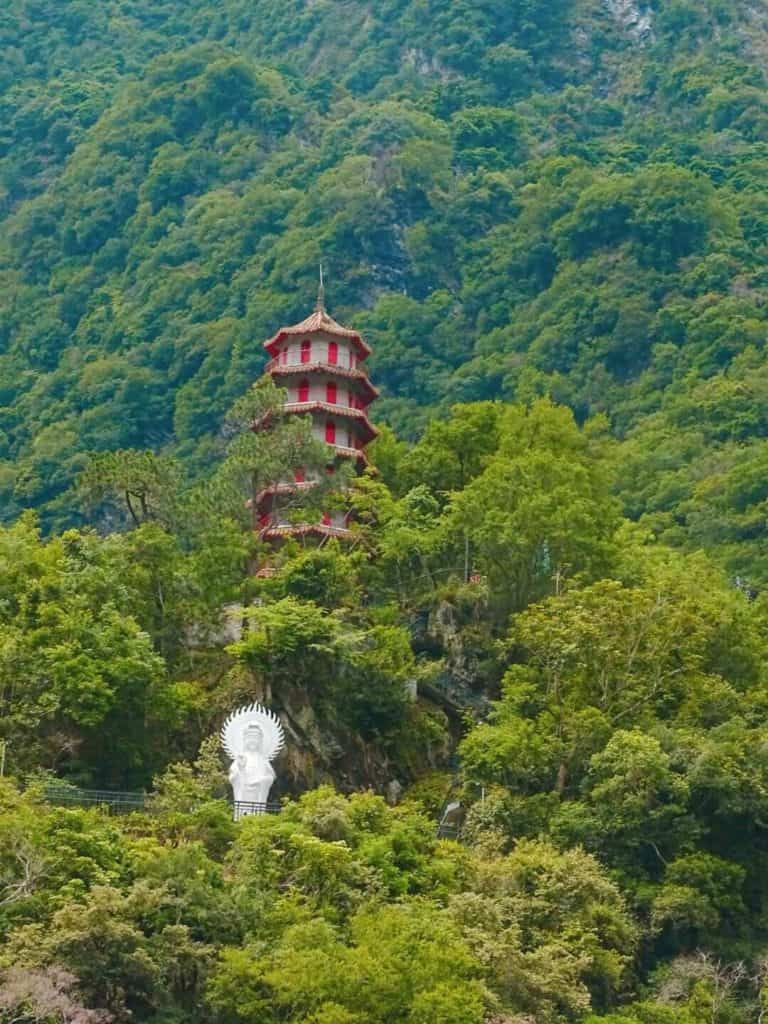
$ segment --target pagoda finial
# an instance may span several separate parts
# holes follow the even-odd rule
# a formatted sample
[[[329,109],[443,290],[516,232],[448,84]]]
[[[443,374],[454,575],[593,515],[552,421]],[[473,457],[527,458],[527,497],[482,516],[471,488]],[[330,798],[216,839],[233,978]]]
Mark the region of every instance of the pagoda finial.
[[[319,312],[325,312],[325,297],[324,278],[323,265],[321,261],[319,265],[319,282],[317,298],[316,309]]]

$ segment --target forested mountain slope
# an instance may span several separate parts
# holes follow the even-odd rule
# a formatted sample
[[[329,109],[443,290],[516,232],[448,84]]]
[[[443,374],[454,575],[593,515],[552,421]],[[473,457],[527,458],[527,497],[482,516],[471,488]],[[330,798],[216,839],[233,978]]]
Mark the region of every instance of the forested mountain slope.
[[[768,11],[740,0],[346,0],[6,0],[0,25],[0,775],[0,1024],[754,1024],[768,1013],[768,370],[765,353],[768,231]],[[310,312],[322,259],[331,311],[370,340],[381,436],[369,448],[372,472],[327,474],[328,452],[301,418],[276,415],[284,396],[263,380],[263,339]],[[279,714],[287,735],[272,793],[284,811],[234,822],[217,731],[229,711],[255,700]],[[292,494],[294,523],[349,510],[347,543],[269,548],[254,529],[260,494],[300,467],[316,485]],[[80,787],[146,791],[144,811],[121,817],[56,804]],[[436,837],[446,802],[460,802],[455,838]]]
[[[304,315],[313,298],[318,260],[326,262],[333,310],[366,332],[375,348],[373,371],[386,392],[378,414],[410,437],[433,411],[457,400],[553,398],[570,404],[580,418],[605,412],[616,435],[628,439],[620,488],[628,512],[675,542],[718,547],[731,572],[761,583],[762,520],[765,408],[763,267],[768,213],[764,60],[768,44],[765,12],[756,4],[659,0],[651,5],[584,0],[501,3],[271,3],[13,2],[3,12],[0,264],[0,506],[6,519],[33,505],[50,525],[77,521],[69,488],[88,451],[140,445],[178,450],[193,474],[206,465],[224,410],[264,365],[261,343],[280,323]]]

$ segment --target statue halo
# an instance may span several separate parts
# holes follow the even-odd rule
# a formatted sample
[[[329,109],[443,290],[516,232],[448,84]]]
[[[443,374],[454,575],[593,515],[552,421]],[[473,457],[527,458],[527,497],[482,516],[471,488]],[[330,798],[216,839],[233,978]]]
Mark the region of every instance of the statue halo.
[[[245,731],[249,726],[256,725],[263,731],[263,756],[268,760],[273,760],[284,746],[284,733],[282,725],[276,715],[255,701],[253,704],[244,706],[231,713],[224,722],[221,731],[222,746],[233,761],[243,752],[243,742]]]

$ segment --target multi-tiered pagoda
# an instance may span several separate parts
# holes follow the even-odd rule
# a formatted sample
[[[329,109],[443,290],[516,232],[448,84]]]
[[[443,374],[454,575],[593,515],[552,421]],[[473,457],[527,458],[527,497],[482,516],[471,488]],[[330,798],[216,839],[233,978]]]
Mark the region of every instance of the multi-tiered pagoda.
[[[358,472],[366,465],[365,447],[378,435],[367,416],[367,409],[378,393],[369,380],[364,363],[371,350],[358,333],[339,324],[326,312],[321,291],[315,311],[301,323],[281,329],[264,345],[271,357],[266,369],[277,386],[289,393],[283,408],[284,415],[311,415],[313,436],[331,447],[327,472],[334,472],[340,460],[352,459]],[[285,496],[314,485],[301,468],[296,468],[293,481],[286,481],[266,489],[258,498],[258,523],[262,539],[278,541],[291,537],[314,536],[321,538],[351,536],[348,526],[348,514],[339,510],[323,512],[318,522],[291,523],[281,511]]]

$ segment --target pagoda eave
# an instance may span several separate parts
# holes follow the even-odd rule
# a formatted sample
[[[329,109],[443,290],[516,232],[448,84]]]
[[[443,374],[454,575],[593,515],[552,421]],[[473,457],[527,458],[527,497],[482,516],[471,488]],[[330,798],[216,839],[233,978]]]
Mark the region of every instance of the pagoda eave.
[[[287,414],[321,412],[344,419],[352,419],[364,426],[365,432],[369,434],[368,442],[377,437],[379,432],[369,421],[365,411],[349,406],[326,402],[319,400],[311,400],[306,402],[288,402],[281,407],[281,411]]]
[[[335,337],[343,338],[353,343],[364,356],[370,355],[371,349],[363,340],[358,332],[344,327],[327,314],[325,310],[321,307],[300,323],[289,327],[283,327],[270,339],[264,343],[264,348],[273,356],[275,347],[285,338],[311,334],[319,332]]]
[[[263,489],[257,493],[255,500],[257,506],[261,504],[265,498],[274,496],[285,495],[303,491],[307,491],[317,486],[317,481],[312,480],[308,481],[295,481],[288,483],[273,484]],[[251,507],[253,503],[249,500],[246,507]]]
[[[328,538],[352,539],[355,533],[347,528],[337,527],[324,524],[298,524],[289,526],[269,526],[260,531],[259,535],[261,539],[268,540],[288,539],[293,537],[316,536]]]
[[[356,460],[366,466],[370,465],[367,455],[363,450],[335,444],[328,446],[333,450],[335,455],[342,458],[351,458]]]
[[[346,368],[333,364],[322,362],[314,362],[310,364],[280,364],[278,360],[273,359],[267,364],[266,371],[274,378],[281,376],[303,376],[308,374],[323,373],[355,381],[361,384],[370,395],[370,402],[380,395],[380,391],[370,381],[366,373],[358,369]]]
[[[286,403],[276,410],[269,412],[251,424],[251,429],[257,431],[267,427],[275,415],[308,415],[314,412],[322,412],[344,419],[351,419],[362,427],[361,443],[365,444],[369,443],[379,436],[379,432],[370,422],[364,410],[354,409],[353,407],[338,405],[317,400],[313,401]],[[331,442],[327,442],[330,447],[340,447]]]

